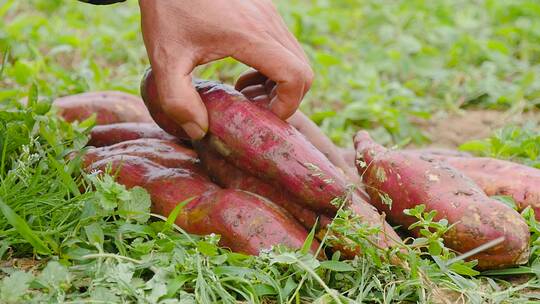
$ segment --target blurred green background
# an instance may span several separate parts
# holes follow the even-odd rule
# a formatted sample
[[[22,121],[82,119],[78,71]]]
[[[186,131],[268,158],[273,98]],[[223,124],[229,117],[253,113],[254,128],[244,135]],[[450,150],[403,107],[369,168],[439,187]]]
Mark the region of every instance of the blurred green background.
[[[338,144],[347,144],[356,129],[369,128],[381,142],[400,143],[410,140],[415,143],[426,143],[428,139],[422,131],[421,122],[440,112],[458,112],[464,109],[494,109],[519,113],[536,108],[540,103],[540,3],[536,0],[435,0],[338,0],[288,1],[275,1],[291,30],[302,44],[310,58],[317,78],[301,107]],[[42,97],[50,98],[92,90],[121,90],[137,94],[141,74],[148,64],[139,29],[139,14],[136,1],[101,7],[84,4],[73,0],[34,0],[28,1],[0,0],[0,51],[4,62],[0,84],[0,100],[22,98],[30,84],[36,81]],[[246,68],[231,60],[223,60],[196,70],[199,76],[231,83]]]

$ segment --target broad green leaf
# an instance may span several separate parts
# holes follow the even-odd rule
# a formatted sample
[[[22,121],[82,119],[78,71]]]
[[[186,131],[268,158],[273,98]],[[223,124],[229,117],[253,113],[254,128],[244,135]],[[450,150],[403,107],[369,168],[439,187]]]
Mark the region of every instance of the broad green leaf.
[[[48,286],[58,288],[60,284],[64,283],[69,283],[71,279],[71,275],[66,267],[55,261],[50,261],[47,265],[43,270],[38,276],[37,279]]]
[[[119,214],[128,219],[132,219],[140,223],[146,223],[150,217],[150,209],[151,203],[150,196],[147,191],[143,188],[136,186],[129,190],[130,194],[130,198],[127,200],[120,200],[118,204],[118,208]]]
[[[100,249],[103,248],[104,239],[105,239],[103,231],[99,223],[95,222],[91,224],[84,227],[85,232],[88,240],[93,246],[95,246]]]
[[[11,274],[3,279],[0,283],[0,302],[7,303],[22,303],[22,296],[29,292],[29,288],[30,282],[33,278],[32,274],[22,271],[16,271]]]

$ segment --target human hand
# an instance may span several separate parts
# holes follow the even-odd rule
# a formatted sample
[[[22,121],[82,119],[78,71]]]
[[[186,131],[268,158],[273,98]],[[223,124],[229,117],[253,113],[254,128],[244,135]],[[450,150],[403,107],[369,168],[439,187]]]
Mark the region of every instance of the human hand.
[[[143,37],[155,77],[163,111],[184,129],[191,138],[198,139],[204,136],[208,128],[208,116],[205,107],[191,82],[191,73],[196,66],[227,57],[231,57],[253,68],[253,70],[241,76],[236,85],[237,89],[243,90],[249,87],[251,91],[264,88],[267,98],[271,98],[270,109],[283,120],[294,113],[303,97],[310,87],[313,79],[313,73],[304,52],[294,37],[289,31],[270,0],[200,0],[196,1],[182,0],[139,0],[141,13]]]

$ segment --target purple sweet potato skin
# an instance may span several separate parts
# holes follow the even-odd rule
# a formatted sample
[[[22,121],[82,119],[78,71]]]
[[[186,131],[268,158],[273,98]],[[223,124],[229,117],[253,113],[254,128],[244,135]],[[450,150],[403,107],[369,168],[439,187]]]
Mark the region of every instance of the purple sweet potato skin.
[[[178,141],[174,136],[167,133],[154,123],[114,123],[116,124],[100,125],[95,126],[91,131],[89,141],[87,145],[97,147],[109,146],[115,144],[126,141],[144,138],[153,138],[174,141]]]
[[[536,219],[540,221],[540,170],[538,169],[515,163],[508,161],[484,157],[456,157],[440,155],[430,155],[424,157],[430,157],[437,160],[445,162],[457,169],[471,179],[489,196],[500,195],[508,196],[512,197],[517,204],[518,210],[522,210],[530,206],[535,212]]]
[[[525,263],[528,259],[528,251],[529,231],[526,223],[517,212],[499,201],[489,198],[474,182],[452,167],[432,159],[426,159],[413,152],[387,150],[373,141],[366,132],[362,131],[355,136],[355,145],[357,152],[358,169],[363,178],[374,205],[381,211],[386,213],[391,222],[407,227],[415,222],[415,218],[404,214],[403,210],[421,204],[426,205],[426,211],[437,210],[436,220],[444,218],[456,226],[443,236],[447,246],[461,253],[471,250],[487,242],[500,237],[505,237],[504,242],[472,257],[472,259],[478,259],[480,269],[500,268]],[[381,194],[387,194],[392,200],[391,206],[382,201]]]
[[[152,211],[165,216],[169,215],[179,203],[192,199],[183,208],[176,220],[176,224],[192,234],[207,234],[214,233],[221,234],[220,245],[227,247],[234,251],[253,255],[257,255],[262,250],[280,244],[293,248],[301,248],[307,236],[307,231],[285,211],[262,197],[245,191],[220,188],[205,177],[186,169],[174,168],[167,168],[142,157],[127,155],[116,155],[100,159],[96,158],[94,163],[87,166],[87,170],[103,170],[110,166],[118,181],[128,187],[140,186],[144,188],[150,193],[152,201]],[[314,253],[319,246],[318,241],[314,241],[311,248]]]
[[[236,167],[277,187],[285,189],[306,207],[318,213],[335,214],[337,207],[330,203],[334,198],[346,196],[350,191],[345,176],[295,128],[280,119],[267,109],[258,106],[246,99],[242,94],[227,86],[218,83],[206,81],[196,81],[195,85],[207,109],[209,116],[209,128],[207,136],[202,141]],[[374,226],[379,227],[388,234],[378,234],[376,242],[384,248],[399,242],[400,238],[386,222],[382,220],[376,209],[364,200],[363,195],[360,191],[355,191],[352,196],[359,217]],[[156,122],[167,131],[173,123],[159,111],[159,98],[151,71],[149,70],[144,77],[141,87],[143,98]]]
[[[152,122],[152,119],[142,100],[136,96],[121,92],[113,91],[105,91],[101,92],[91,92],[67,96],[56,99],[53,104],[58,110],[59,115],[69,122],[78,121],[82,121],[96,114],[96,124],[100,125],[124,122]]]

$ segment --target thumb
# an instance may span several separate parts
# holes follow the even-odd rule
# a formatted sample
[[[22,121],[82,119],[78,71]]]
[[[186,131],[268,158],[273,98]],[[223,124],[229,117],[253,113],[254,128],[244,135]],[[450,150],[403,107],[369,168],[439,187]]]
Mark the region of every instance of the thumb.
[[[191,139],[199,139],[203,137],[208,129],[208,115],[205,106],[196,90],[192,84],[192,80],[190,74],[194,66],[188,64],[166,65],[160,66],[152,66],[154,74],[161,107],[164,113],[184,130]]]

